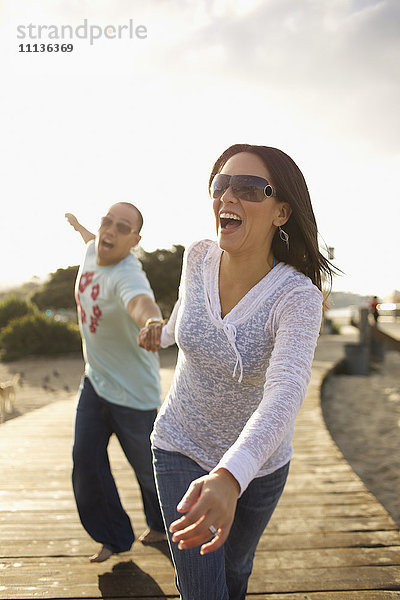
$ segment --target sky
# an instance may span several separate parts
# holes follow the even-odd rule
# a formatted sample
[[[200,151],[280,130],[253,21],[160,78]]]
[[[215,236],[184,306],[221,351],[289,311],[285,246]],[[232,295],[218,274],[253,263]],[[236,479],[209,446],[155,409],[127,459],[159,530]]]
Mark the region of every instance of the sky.
[[[333,289],[383,296],[400,287],[399,257],[400,192],[398,182],[400,170],[400,77],[400,2],[396,0],[146,0],[35,0],[3,0],[0,15],[2,90],[0,97],[1,130],[0,143],[1,176],[0,287],[26,281],[82,261],[84,247],[77,233],[65,222],[64,212],[73,212],[88,229],[96,232],[100,218],[115,201],[136,203],[145,217],[141,244],[147,252],[216,236],[207,184],[212,163],[226,147],[239,142],[276,146],[290,155],[302,170],[308,184],[322,244],[335,247],[335,263],[345,274],[335,279]],[[103,29],[101,39],[49,39],[63,26],[77,27],[85,25]],[[19,52],[19,44],[74,43],[73,52]],[[128,35],[129,29],[120,29],[121,39],[104,36],[104,27],[141,26],[141,37]],[[34,36],[42,24],[42,39],[28,39],[29,24]]]

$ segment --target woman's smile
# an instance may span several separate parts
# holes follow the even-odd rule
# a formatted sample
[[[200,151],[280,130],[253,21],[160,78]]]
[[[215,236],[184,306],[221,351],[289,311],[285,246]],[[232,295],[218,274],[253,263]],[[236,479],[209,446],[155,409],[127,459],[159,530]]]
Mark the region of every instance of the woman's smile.
[[[231,211],[223,210],[219,213],[219,227],[222,234],[231,233],[238,230],[241,226],[243,221],[241,217],[237,214]]]

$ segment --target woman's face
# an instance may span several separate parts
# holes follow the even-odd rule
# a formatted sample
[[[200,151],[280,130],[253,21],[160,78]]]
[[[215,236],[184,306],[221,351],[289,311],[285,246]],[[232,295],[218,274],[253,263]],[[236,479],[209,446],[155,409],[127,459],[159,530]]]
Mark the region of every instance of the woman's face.
[[[213,200],[213,206],[216,222],[218,241],[220,248],[232,254],[249,254],[256,252],[264,256],[269,253],[273,237],[277,226],[285,223],[290,215],[290,209],[288,203],[278,202],[273,196],[267,197],[261,202],[253,202],[236,198],[232,192],[232,188],[228,187],[221,197]],[[247,152],[241,152],[230,158],[225,164],[221,171],[222,174],[233,175],[252,175],[264,178],[273,186],[269,172],[261,158],[255,154]]]

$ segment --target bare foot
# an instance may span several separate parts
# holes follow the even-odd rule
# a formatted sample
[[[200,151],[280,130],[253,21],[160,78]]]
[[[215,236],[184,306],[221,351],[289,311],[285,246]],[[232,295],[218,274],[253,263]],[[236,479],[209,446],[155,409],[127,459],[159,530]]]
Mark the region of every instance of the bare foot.
[[[149,529],[147,529],[139,536],[138,541],[139,541],[145,545],[147,545],[165,541],[167,538],[165,533],[155,530]]]
[[[90,562],[94,563],[97,562],[103,562],[110,558],[111,555],[112,557],[113,552],[109,549],[104,546],[103,545],[100,551],[89,558]]]

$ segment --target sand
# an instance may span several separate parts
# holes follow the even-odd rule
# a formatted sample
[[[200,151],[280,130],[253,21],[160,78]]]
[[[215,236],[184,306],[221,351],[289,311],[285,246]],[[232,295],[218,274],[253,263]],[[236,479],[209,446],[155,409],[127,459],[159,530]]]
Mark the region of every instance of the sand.
[[[20,379],[15,389],[16,395],[12,412],[5,415],[5,420],[14,418],[58,400],[75,398],[84,368],[84,364],[81,355],[69,355],[55,358],[31,357],[8,363],[0,363],[0,382],[11,380],[15,374],[20,374]]]
[[[5,414],[5,420],[17,417],[37,408],[44,406],[55,401],[69,399],[75,401],[84,369],[84,364],[81,354],[56,357],[32,357],[9,363],[0,363],[0,383],[11,380],[15,374],[19,373],[20,379],[16,387],[16,397],[14,401],[13,412]],[[171,384],[173,375],[173,370],[176,360],[176,348],[170,348],[160,351],[160,359],[163,399]]]

